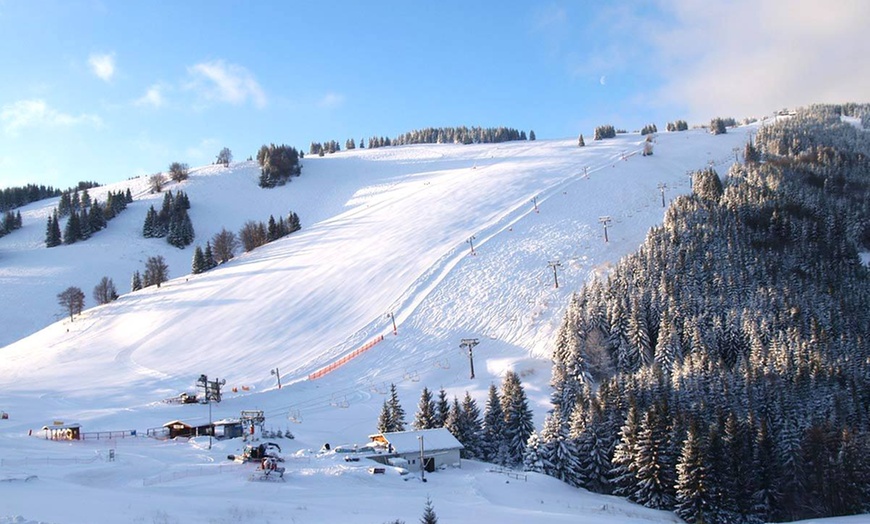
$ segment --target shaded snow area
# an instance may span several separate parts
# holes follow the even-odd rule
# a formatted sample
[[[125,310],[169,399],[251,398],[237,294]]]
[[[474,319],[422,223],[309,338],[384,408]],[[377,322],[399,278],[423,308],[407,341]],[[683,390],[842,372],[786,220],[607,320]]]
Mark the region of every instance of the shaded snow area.
[[[257,187],[258,169],[254,162],[197,168],[187,181],[167,188],[186,191],[199,246],[224,227],[236,232],[244,222],[297,212],[304,229],[201,275],[189,275],[194,245],[182,250],[140,235],[147,209],[160,206],[162,196],[149,194],[144,177],[91,190],[91,197],[103,201],[106,192],[131,189],[136,201],[90,240],[70,246],[44,248],[45,222],[58,200],[42,201],[21,209],[24,227],[0,240],[0,323],[0,409],[10,416],[0,422],[0,523],[347,522],[419,521],[428,495],[442,522],[678,522],[674,514],[650,510],[614,497],[595,495],[537,474],[507,474],[472,460],[425,477],[363,458],[348,462],[335,447],[367,444],[390,384],[395,384],[410,423],[423,387],[459,396],[469,391],[483,409],[487,388],[512,369],[521,376],[539,427],[548,407],[551,347],[571,293],[639,246],[649,228],[662,220],[661,184],[666,184],[665,200],[690,191],[688,172],[713,164],[722,176],[753,127],[741,127],[715,137],[698,130],[658,135],[654,156],[641,158],[641,136],[627,135],[577,148],[575,140],[520,142],[490,145],[422,145],[351,151],[305,161],[302,176],[272,191]],[[256,465],[231,462],[245,444],[239,439],[208,442],[208,438],[158,440],[146,437],[147,430],[177,419],[195,425],[209,421],[208,406],[163,402],[183,392],[194,393],[199,375],[226,380],[223,402],[211,404],[212,420],[237,417],[242,410],[263,410],[267,429],[293,432],[295,439],[276,439],[286,460],[283,481],[254,481]],[[71,322],[60,313],[55,296],[68,286],[78,286],[88,295],[103,275],[112,278],[121,293],[128,291],[131,275],[152,255],[164,255],[173,278],[162,286],[125,294],[113,304],[88,309]],[[83,432],[136,431],[135,437],[67,442],[45,441],[41,427],[55,423],[80,424]],[[324,377],[309,381],[308,375],[382,335],[383,340]],[[462,338],[474,338],[475,379],[470,379],[468,354],[458,346]],[[557,289],[548,263],[559,260]],[[606,243],[599,217],[610,216]],[[283,387],[278,390],[273,370],[279,370]],[[394,315],[399,333],[394,336],[389,312]],[[372,466],[384,467],[384,474],[370,474]],[[328,441],[331,452],[318,452]]]

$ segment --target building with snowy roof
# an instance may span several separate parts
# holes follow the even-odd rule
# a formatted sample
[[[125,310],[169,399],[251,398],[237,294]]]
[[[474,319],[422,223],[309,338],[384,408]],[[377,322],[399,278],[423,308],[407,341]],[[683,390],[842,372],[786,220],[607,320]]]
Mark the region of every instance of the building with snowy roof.
[[[406,461],[410,470],[420,469],[421,459],[426,471],[432,472],[437,468],[449,466],[461,466],[460,452],[465,447],[445,428],[383,433],[370,436],[371,441],[385,452],[369,457],[379,462],[391,464]]]

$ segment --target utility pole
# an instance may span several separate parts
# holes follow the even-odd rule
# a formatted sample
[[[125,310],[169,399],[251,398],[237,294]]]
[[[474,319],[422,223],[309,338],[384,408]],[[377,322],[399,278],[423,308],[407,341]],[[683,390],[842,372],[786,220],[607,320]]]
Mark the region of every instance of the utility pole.
[[[548,262],[548,266],[552,268],[554,276],[555,289],[559,287],[557,275],[557,268],[561,267],[562,266],[560,262],[561,261],[556,260],[554,261],[550,261]]]
[[[395,313],[391,312],[386,315],[392,320],[393,332],[394,336],[397,335],[397,327],[395,319],[394,314]]]
[[[467,349],[469,357],[470,365],[470,378],[474,380],[475,376],[473,362],[473,347],[479,344],[479,339],[461,339],[460,348]]]
[[[661,193],[662,207],[665,207],[665,190],[667,189],[667,185],[664,183],[659,183],[658,185],[658,189],[659,189]]]
[[[534,205],[534,209],[536,213],[539,213],[539,210],[537,204],[537,196],[533,197],[532,201]]]
[[[277,377],[277,381],[278,389],[281,389],[281,381],[279,369],[277,366],[276,368],[271,370],[271,375],[273,375]]]
[[[203,374],[199,378],[197,382],[198,387],[202,387],[204,392],[205,402],[208,406],[209,414],[209,445],[208,449],[211,449],[212,445],[212,437],[211,433],[213,432],[212,421],[211,394],[210,388],[211,384],[208,380],[207,375]]]
[[[420,442],[420,463],[421,481],[426,483],[425,474],[424,448],[424,435],[420,435],[417,437]]]
[[[604,238],[605,242],[609,242],[608,237],[607,229],[608,225],[611,221],[612,220],[610,216],[603,216],[599,217],[599,222],[603,224],[604,230]]]
[[[473,241],[476,237],[472,235],[472,236],[467,239],[466,242],[469,243],[471,250],[471,255],[475,255],[474,246]]]

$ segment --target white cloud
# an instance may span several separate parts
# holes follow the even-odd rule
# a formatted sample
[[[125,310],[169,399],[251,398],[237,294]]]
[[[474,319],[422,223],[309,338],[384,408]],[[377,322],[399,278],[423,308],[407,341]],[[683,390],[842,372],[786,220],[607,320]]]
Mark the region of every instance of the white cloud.
[[[318,102],[318,106],[329,109],[340,107],[345,102],[345,96],[341,94],[335,93],[330,92],[323,96]]]
[[[227,63],[221,60],[196,64],[187,69],[192,78],[186,87],[199,93],[207,100],[226,102],[234,104],[243,104],[250,100],[257,107],[265,107],[267,100],[264,92],[252,74],[242,66]]]
[[[115,71],[115,64],[114,53],[109,54],[91,54],[89,57],[88,62],[91,69],[94,74],[101,79],[107,82],[113,78]]]
[[[134,101],[134,105],[139,106],[150,106],[156,108],[162,107],[165,103],[165,99],[163,93],[164,87],[158,84],[156,84],[149,87],[145,94],[141,97]]]
[[[0,121],[6,134],[12,136],[17,136],[20,130],[29,127],[67,127],[82,124],[98,127],[102,126],[102,121],[98,116],[86,114],[76,116],[60,112],[50,107],[44,100],[37,99],[19,101],[5,105],[0,110]]]
[[[870,51],[870,40],[864,36],[870,15],[870,3],[865,0],[844,0],[820,3],[815,0],[731,0],[727,1],[671,0],[661,2],[663,10],[670,15],[668,25],[650,41],[653,57],[661,62],[661,72],[668,80],[656,97],[665,102],[687,104],[693,118],[709,118],[717,115],[737,117],[766,114],[778,108],[828,102],[866,101],[870,77],[870,69],[863,66]]]

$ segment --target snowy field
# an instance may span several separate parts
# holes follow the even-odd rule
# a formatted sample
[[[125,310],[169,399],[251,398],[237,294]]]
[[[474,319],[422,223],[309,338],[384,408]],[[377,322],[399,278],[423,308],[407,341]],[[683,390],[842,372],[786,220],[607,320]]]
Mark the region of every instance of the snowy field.
[[[633,133],[579,148],[574,140],[521,142],[490,145],[423,145],[352,151],[304,160],[303,175],[280,189],[257,188],[258,167],[250,162],[194,169],[189,180],[167,188],[187,192],[199,245],[223,227],[237,231],[246,220],[262,220],[296,211],[304,229],[202,275],[188,275],[194,246],[181,250],[140,235],[145,213],[163,197],[149,194],[143,177],[113,184],[89,192],[102,201],[106,192],[131,189],[136,202],[87,242],[50,249],[44,247],[45,222],[57,199],[36,203],[22,209],[24,228],[0,239],[0,345],[0,408],[11,416],[0,424],[0,523],[334,522],[417,522],[429,495],[441,522],[679,522],[675,515],[571,488],[545,476],[510,477],[474,460],[421,479],[388,467],[385,475],[369,475],[367,461],[347,463],[336,453],[317,453],[322,444],[363,444],[374,431],[385,392],[395,382],[410,423],[423,386],[461,396],[468,390],[483,409],[487,388],[511,368],[521,375],[539,427],[548,406],[549,352],[571,292],[638,247],[650,227],[662,220],[662,183],[666,202],[690,190],[688,172],[713,164],[722,176],[755,128],[750,125],[715,137],[698,130],[658,135],[654,157],[640,157],[642,138]],[[253,467],[226,460],[244,446],[240,439],[208,443],[208,438],[164,442],[144,437],[146,430],[176,419],[195,424],[208,421],[207,406],[163,403],[163,399],[193,391],[198,376],[226,379],[223,402],[211,405],[213,420],[238,416],[241,410],[264,410],[267,428],[292,432],[296,438],[278,440],[287,456],[285,482],[249,482]],[[164,255],[173,279],[161,287],[128,293],[110,305],[89,309],[71,323],[57,307],[55,295],[72,284],[89,294],[102,276],[111,277],[122,294],[148,256]],[[43,440],[41,428],[56,421],[81,424],[83,431],[137,430],[138,437],[66,443]],[[383,334],[383,341],[324,377],[309,381],[307,375]],[[458,347],[462,338],[478,338],[474,353],[476,379],[469,379],[469,357]],[[557,289],[548,263],[559,260]],[[606,243],[599,216],[610,216]],[[388,312],[395,316],[399,333],[394,336]],[[276,388],[275,369],[279,369],[283,388]]]

